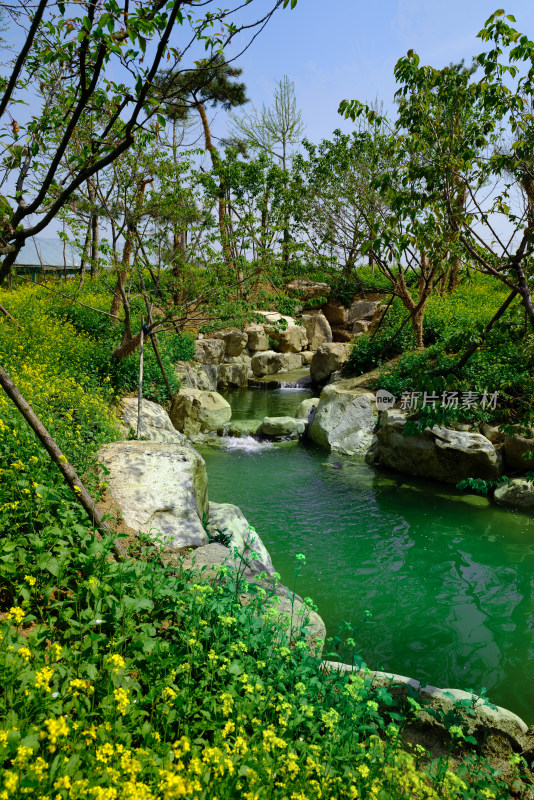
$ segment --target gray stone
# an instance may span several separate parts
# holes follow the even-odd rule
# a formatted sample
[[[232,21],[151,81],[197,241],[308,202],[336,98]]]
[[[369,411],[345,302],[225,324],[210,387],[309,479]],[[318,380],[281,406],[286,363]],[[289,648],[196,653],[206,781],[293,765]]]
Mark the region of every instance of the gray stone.
[[[431,736],[441,738],[447,735],[446,717],[452,714],[460,716],[462,729],[465,735],[474,736],[481,747],[481,753],[491,755],[493,746],[499,741],[499,751],[507,757],[514,752],[530,752],[534,744],[534,738],[531,731],[522,719],[507,709],[489,703],[483,698],[463,690],[446,688],[441,689],[402,675],[359,668],[346,664],[324,661],[323,669],[330,673],[336,671],[358,673],[362,680],[362,685],[369,689],[386,688],[397,698],[412,696],[414,691],[419,695],[419,701],[422,707],[416,711],[415,728],[431,729]]]
[[[260,431],[263,435],[270,437],[282,437],[294,435],[297,427],[295,418],[285,416],[281,416],[279,417],[266,417],[263,419]]]
[[[253,436],[257,433],[261,426],[263,420],[238,420],[236,421],[231,421],[227,428],[227,435],[232,437]]]
[[[219,364],[224,360],[225,348],[225,342],[218,339],[210,338],[204,338],[195,342],[195,360],[202,364]]]
[[[218,388],[228,388],[235,387],[239,388],[248,386],[248,378],[249,368],[248,364],[242,362],[240,363],[224,363],[220,365],[218,379]]]
[[[226,424],[231,419],[231,408],[229,404],[219,393],[187,388],[182,388],[174,398],[170,412],[170,418],[175,428],[188,436],[199,433],[216,430]]]
[[[350,351],[350,346],[338,343],[324,343],[318,348],[312,360],[310,367],[310,372],[312,379],[315,383],[321,383],[327,380],[332,373],[339,369],[347,361]]]
[[[371,322],[366,320],[355,320],[352,326],[352,330],[353,334],[359,334],[368,332]]]
[[[279,627],[289,641],[294,641],[303,631],[306,636],[306,640],[312,652],[320,651],[326,638],[326,628],[324,622],[317,612],[308,607],[300,598],[295,597],[292,604],[290,597],[279,594],[267,602],[267,610],[263,618]]]
[[[259,352],[252,356],[251,363],[251,367],[254,374],[258,377],[275,374],[283,369],[284,363],[282,356],[283,355],[271,350],[266,350],[268,351]]]
[[[403,430],[406,420],[404,414],[394,408],[381,413],[378,435],[378,448],[380,463],[409,474],[424,477],[429,477],[449,483],[457,483],[470,477],[491,480],[496,479],[500,474],[500,459],[494,447],[488,439],[480,434],[455,431],[435,426],[416,436],[403,436]]]
[[[290,371],[300,369],[302,365],[302,360],[300,354],[296,353],[277,353],[274,351],[267,351],[256,353],[252,358],[251,364],[254,375],[260,377],[275,374],[282,371]]]
[[[180,383],[190,388],[212,391],[216,390],[216,383],[218,375],[218,365],[203,365],[194,363],[182,362],[177,362],[174,369],[175,375],[179,379]]]
[[[305,327],[293,324],[288,326],[285,330],[279,330],[273,329],[269,331],[271,339],[277,342],[278,349],[283,353],[298,353],[305,349],[308,343]]]
[[[291,294],[300,298],[304,301],[314,299],[321,297],[328,297],[331,291],[331,287],[325,283],[303,279],[296,279],[287,284],[287,291]]]
[[[248,522],[239,507],[228,503],[221,504],[209,502],[209,521],[208,528],[212,537],[221,532],[231,536],[228,546],[232,552],[234,547],[249,561],[254,561],[257,567],[264,570],[270,575],[275,572],[270,555],[257,532]]]
[[[496,489],[494,493],[494,498],[497,503],[514,507],[531,510],[534,509],[534,483],[521,478],[511,479],[508,484],[504,484]]]
[[[345,343],[349,343],[355,338],[352,332],[344,329],[332,328],[332,336],[334,342]]]
[[[349,455],[365,454],[371,445],[378,418],[375,395],[363,388],[348,389],[342,381],[324,387],[309,433],[311,439],[321,446],[333,451]]]
[[[259,324],[251,324],[245,328],[245,333],[247,334],[248,340],[247,346],[250,352],[264,351],[269,349],[269,339],[263,326]]]
[[[498,426],[494,426],[487,423],[482,423],[480,426],[480,433],[486,437],[490,441],[494,444],[498,444],[503,443],[505,439],[505,435],[500,431]]]
[[[156,403],[142,399],[142,412],[140,434],[140,438],[151,441],[181,444],[185,444],[185,436],[175,429],[168,414],[161,406]],[[137,433],[138,409],[138,398],[125,398],[122,400],[123,418],[126,425]]]
[[[313,398],[308,398],[302,401],[298,407],[295,416],[298,419],[308,419],[309,414],[312,408],[318,406],[319,402],[319,398],[315,397],[311,397]]]
[[[190,448],[179,445],[156,442],[126,441],[108,444],[99,450],[98,459],[109,472],[105,477],[109,493],[122,514],[125,523],[134,530],[157,537],[161,534],[165,540],[165,548],[171,551],[188,546],[199,546],[207,543],[208,539],[202,524],[202,517],[208,514],[207,477],[205,462],[197,452]]]
[[[520,436],[513,437],[506,434],[504,441],[504,454],[506,466],[513,470],[534,470],[534,438],[527,438]],[[533,452],[533,457],[530,459],[526,457],[529,452]]]
[[[248,338],[247,334],[236,329],[228,329],[230,330],[220,331],[212,334],[212,338],[223,341],[225,345],[225,355],[228,357],[237,356],[241,354],[247,344]]]
[[[375,315],[380,305],[380,301],[355,300],[350,307],[348,313],[347,322],[352,323],[356,320],[366,320],[371,321]]]
[[[340,300],[334,299],[329,299],[327,303],[323,306],[322,310],[326,318],[332,327],[337,327],[341,328],[347,323],[347,309]]]
[[[309,349],[316,350],[321,344],[332,342],[332,331],[329,323],[324,315],[320,312],[304,314],[302,320],[305,327]]]

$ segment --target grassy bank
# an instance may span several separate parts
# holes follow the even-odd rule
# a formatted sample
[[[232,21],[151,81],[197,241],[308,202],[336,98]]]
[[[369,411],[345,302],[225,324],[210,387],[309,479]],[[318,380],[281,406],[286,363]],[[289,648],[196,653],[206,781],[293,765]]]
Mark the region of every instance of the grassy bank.
[[[7,399],[0,395],[1,510],[0,599],[0,800],[15,798],[123,800],[188,797],[200,800],[272,800],[443,798],[509,798],[511,785],[474,755],[453,771],[447,758],[432,761],[420,747],[407,752],[402,735],[416,700],[399,709],[388,691],[373,692],[362,677],[324,674],[306,643],[304,620],[291,632],[266,611],[265,593],[241,585],[229,574],[217,586],[193,580],[192,574],[163,563],[152,543],[141,538],[127,561],[118,563],[111,556],[111,540],[99,541],[78,503]],[[113,331],[83,322],[82,313],[58,301],[43,300],[42,288],[26,288],[0,297],[23,329],[0,317],[0,360],[95,493],[99,490],[93,468],[97,447],[118,437],[115,404],[130,365],[117,370],[108,359]],[[461,728],[451,728],[451,753],[463,736]],[[252,603],[241,607],[238,595],[250,590]]]

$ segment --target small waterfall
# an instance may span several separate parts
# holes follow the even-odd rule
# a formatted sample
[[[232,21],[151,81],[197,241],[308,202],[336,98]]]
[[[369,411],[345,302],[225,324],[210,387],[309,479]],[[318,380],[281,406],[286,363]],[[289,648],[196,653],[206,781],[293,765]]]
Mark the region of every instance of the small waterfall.
[[[221,442],[226,450],[241,450],[247,452],[256,452],[273,448],[273,444],[271,442],[259,441],[248,435],[247,436],[235,437],[222,437]]]

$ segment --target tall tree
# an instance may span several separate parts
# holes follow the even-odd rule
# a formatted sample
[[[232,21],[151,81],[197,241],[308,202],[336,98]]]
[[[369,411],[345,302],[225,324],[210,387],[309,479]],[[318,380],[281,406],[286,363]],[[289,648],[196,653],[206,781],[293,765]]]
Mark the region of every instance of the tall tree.
[[[177,72],[171,69],[159,74],[157,84],[166,100],[165,107],[167,115],[173,120],[185,120],[194,109],[199,115],[204,135],[205,149],[210,155],[213,169],[217,170],[219,155],[217,149],[214,145],[206,108],[219,106],[227,111],[248,102],[245,84],[234,80],[242,74],[242,70],[229,64],[221,53],[217,53],[213,57],[197,62],[196,68],[188,72]],[[233,269],[233,257],[230,245],[227,212],[227,189],[222,179],[219,183],[218,206],[218,215],[221,244],[228,268]]]
[[[133,5],[128,1],[105,0],[101,4],[91,0],[61,2],[53,7],[49,0],[40,0],[36,8],[20,0],[19,14],[27,19],[27,39],[0,81],[0,117],[6,112],[9,117],[9,135],[4,131],[4,182],[11,212],[6,212],[0,235],[0,255],[6,256],[0,268],[0,282],[7,277],[24,242],[44,229],[76,191],[131,146],[138,131],[160,112],[165,96],[154,96],[154,81],[166,55],[178,71],[200,40],[210,52],[218,53],[243,30],[250,32],[251,25],[237,25],[233,20],[236,9],[210,9],[215,0],[209,0],[199,9],[188,0],[143,0]],[[99,123],[91,141],[73,164],[73,173],[63,182],[58,179],[58,170],[78,125],[87,112],[95,113]],[[39,86],[49,87],[39,108],[34,105],[32,118],[27,122],[17,119],[21,92]],[[273,0],[273,6],[251,26],[262,28],[277,8],[288,5],[288,0]],[[175,47],[174,36],[179,27],[189,31]],[[222,32],[211,33],[214,23],[222,25]],[[124,78],[120,82],[112,80],[117,74]],[[57,100],[60,95],[63,99],[60,111]],[[110,113],[102,113],[105,106],[111,109]]]
[[[289,183],[288,170],[288,161],[291,154],[291,149],[301,142],[305,129],[301,113],[297,106],[294,83],[285,74],[277,85],[274,94],[272,106],[262,105],[261,109],[239,117],[233,117],[231,129],[234,136],[242,138],[246,146],[268,154],[279,161],[284,173],[284,184],[287,192]],[[286,273],[289,265],[289,220],[287,220],[284,229],[284,236],[282,246],[282,259]],[[264,202],[268,204],[270,198],[266,197]]]

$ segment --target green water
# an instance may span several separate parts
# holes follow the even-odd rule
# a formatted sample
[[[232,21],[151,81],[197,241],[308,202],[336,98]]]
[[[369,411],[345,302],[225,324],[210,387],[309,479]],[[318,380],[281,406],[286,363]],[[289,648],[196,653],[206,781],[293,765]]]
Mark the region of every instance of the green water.
[[[226,443],[256,449],[202,449],[208,468],[210,500],[237,504],[261,535],[284,582],[292,586],[296,553],[304,553],[308,561],[297,586],[299,594],[313,598],[331,636],[344,620],[354,625],[360,653],[369,666],[414,677],[436,686],[480,690],[485,687],[491,700],[516,712],[529,724],[534,723],[534,682],[531,675],[534,658],[534,518],[495,507],[487,499],[463,494],[440,483],[413,479],[369,467],[356,460],[301,445],[259,448],[253,441],[231,442]],[[239,391],[227,394],[236,419],[257,418],[263,414],[293,413],[307,392]]]

